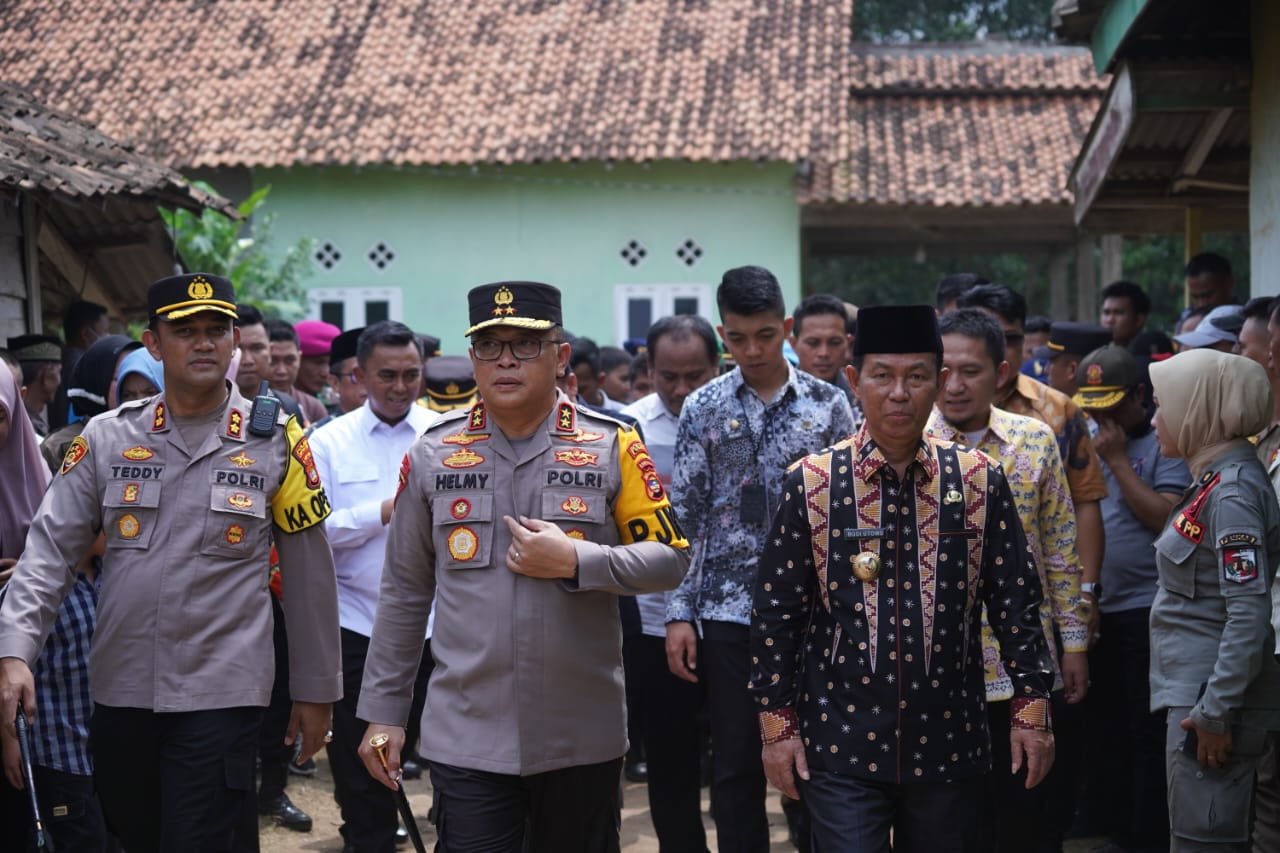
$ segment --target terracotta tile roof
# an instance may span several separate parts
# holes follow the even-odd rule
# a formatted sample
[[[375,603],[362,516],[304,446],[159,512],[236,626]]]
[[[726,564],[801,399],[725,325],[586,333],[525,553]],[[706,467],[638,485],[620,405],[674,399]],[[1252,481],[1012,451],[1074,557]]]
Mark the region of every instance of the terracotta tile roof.
[[[18,87],[0,83],[0,187],[48,193],[68,198],[118,197],[170,207],[180,207],[196,210],[211,206],[237,216],[227,200],[204,192],[186,183],[180,174],[108,136],[69,113],[49,108]]]
[[[1069,171],[1097,110],[1107,81],[1094,74],[1087,49],[982,43],[978,45],[915,45],[908,47],[856,47],[851,58],[848,147],[843,156],[816,163],[812,187],[803,201],[892,205],[959,206],[1066,204],[1071,198],[1067,185]]]
[[[0,50],[5,75],[117,135],[134,138],[142,149],[176,167],[517,162],[582,159],[799,160],[839,145],[845,64],[853,0],[468,0],[243,0],[232,2],[16,0],[6,3]]]

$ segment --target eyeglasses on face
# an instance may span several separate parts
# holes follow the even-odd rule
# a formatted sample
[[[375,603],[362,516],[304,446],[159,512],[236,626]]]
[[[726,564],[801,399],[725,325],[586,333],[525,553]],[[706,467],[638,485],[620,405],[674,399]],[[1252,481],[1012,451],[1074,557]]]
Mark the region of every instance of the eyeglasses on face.
[[[556,345],[559,341],[528,337],[523,337],[508,341],[504,341],[494,338],[481,338],[472,341],[472,351],[477,359],[484,361],[495,361],[500,358],[504,348],[509,348],[514,358],[522,361],[535,359],[541,355],[545,344]]]

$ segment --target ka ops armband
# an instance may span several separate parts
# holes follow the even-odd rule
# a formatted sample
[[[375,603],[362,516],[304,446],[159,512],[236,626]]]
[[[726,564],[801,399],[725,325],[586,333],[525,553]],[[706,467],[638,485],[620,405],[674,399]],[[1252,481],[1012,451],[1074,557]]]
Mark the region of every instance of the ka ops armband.
[[[307,529],[323,521],[331,513],[331,507],[321,484],[311,449],[295,417],[290,417],[285,432],[289,452],[284,479],[272,502],[272,512],[275,523],[285,532],[292,533]]]

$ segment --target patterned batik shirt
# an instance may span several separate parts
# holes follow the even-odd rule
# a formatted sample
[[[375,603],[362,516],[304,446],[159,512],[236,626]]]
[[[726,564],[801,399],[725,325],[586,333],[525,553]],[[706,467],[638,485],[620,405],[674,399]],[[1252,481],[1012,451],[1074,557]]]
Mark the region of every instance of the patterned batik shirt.
[[[997,400],[996,405],[1003,410],[1036,419],[1048,425],[1054,432],[1074,503],[1097,501],[1107,496],[1108,491],[1099,460],[1094,450],[1087,421],[1083,413],[1070,397],[1030,377],[1019,374],[1014,385],[1003,400]]]
[[[690,571],[678,589],[668,595],[666,621],[712,620],[748,625],[757,566],[773,513],[781,501],[783,481],[788,467],[802,457],[854,434],[851,410],[843,393],[835,386],[789,367],[788,381],[767,406],[744,382],[739,368],[713,380],[688,396],[681,411],[672,477],[672,504],[694,550]]]
[[[865,428],[857,436],[801,461],[786,477],[785,495],[762,559],[751,628],[751,692],[758,703],[764,743],[801,736],[811,767],[888,784],[946,782],[980,776],[990,768],[979,617],[984,604],[1016,692],[1009,708],[1013,727],[1047,729],[1052,663],[1040,623],[1041,585],[1001,468],[979,452],[925,437],[901,480]],[[853,574],[854,560],[865,551],[877,556],[879,575],[863,582]]]
[[[1077,553],[1075,512],[1053,432],[1041,421],[992,408],[986,433],[976,448],[1001,465],[1046,595],[1040,606],[1040,619],[1055,665],[1058,659],[1055,626],[1064,652],[1086,652],[1088,648],[1087,616],[1079,588],[1081,569]],[[998,645],[983,613],[983,649],[987,699],[994,702],[1013,697],[1014,685],[1000,662]],[[935,407],[925,433],[940,440],[967,443],[965,438]],[[1062,688],[1061,673],[1055,673],[1055,689]]]

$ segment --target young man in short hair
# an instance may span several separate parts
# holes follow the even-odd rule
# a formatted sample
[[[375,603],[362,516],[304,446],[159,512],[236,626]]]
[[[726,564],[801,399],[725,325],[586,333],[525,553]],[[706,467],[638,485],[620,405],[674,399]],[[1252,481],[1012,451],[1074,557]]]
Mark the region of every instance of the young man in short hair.
[[[857,400],[844,375],[844,368],[848,365],[853,339],[853,327],[843,301],[829,294],[814,294],[805,298],[794,311],[791,343],[799,361],[799,369],[836,386],[844,392],[851,406],[856,425],[861,421]]]
[[[748,648],[751,602],[760,557],[773,512],[782,501],[782,482],[789,464],[854,432],[853,416],[843,392],[831,385],[792,368],[781,353],[791,327],[777,279],[765,268],[750,266],[727,270],[717,290],[721,337],[738,366],[689,395],[681,411],[673,473],[673,506],[695,549],[692,571],[667,600],[667,663],[674,674],[692,683],[704,678],[714,747],[712,784],[719,847],[726,853],[753,853],[768,850],[769,832],[765,809],[765,779],[758,742],[755,709],[746,689],[750,663]],[[695,630],[695,621],[701,624],[701,639]]]

